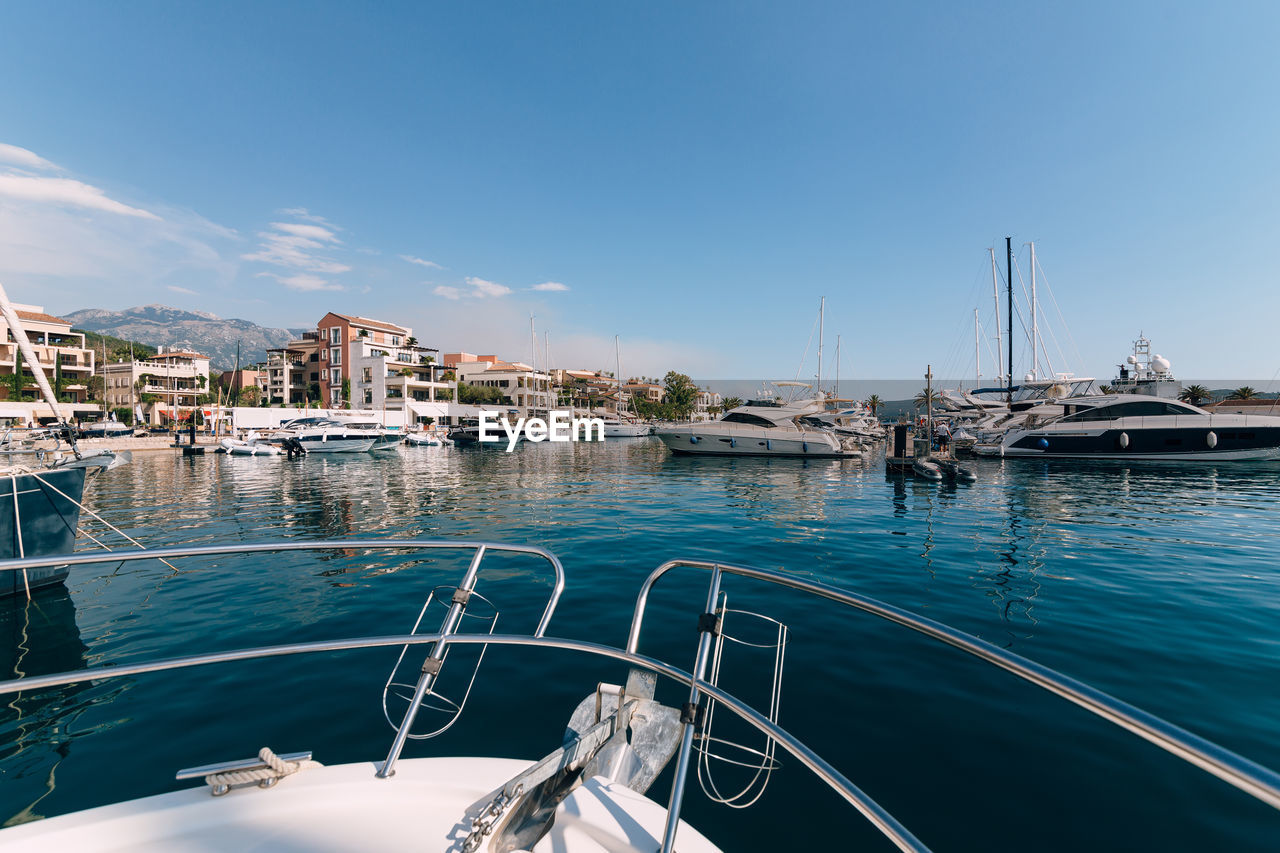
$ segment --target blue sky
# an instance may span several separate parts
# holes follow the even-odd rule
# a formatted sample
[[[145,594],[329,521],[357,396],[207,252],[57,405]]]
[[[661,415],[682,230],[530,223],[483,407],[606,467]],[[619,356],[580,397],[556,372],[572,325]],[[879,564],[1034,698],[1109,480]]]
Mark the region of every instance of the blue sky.
[[[8,5],[0,42],[0,274],[12,298],[63,312],[158,302],[281,326],[307,326],[331,309],[411,324],[425,344],[529,358],[528,314],[550,335],[552,361],[567,366],[610,367],[613,335],[621,335],[625,373],[658,373],[674,367],[704,378],[812,374],[816,340],[801,368],[820,297],[827,296],[827,373],[842,335],[842,376],[870,378],[973,373],[973,310],[993,333],[988,249],[1012,235],[1024,279],[1032,239],[1060,312],[1047,305],[1055,368],[1109,377],[1141,331],[1183,376],[1275,377],[1280,361],[1271,330],[1279,300],[1271,254],[1280,224],[1279,8],[1273,4],[1127,4],[575,3],[468,4],[158,3]]]

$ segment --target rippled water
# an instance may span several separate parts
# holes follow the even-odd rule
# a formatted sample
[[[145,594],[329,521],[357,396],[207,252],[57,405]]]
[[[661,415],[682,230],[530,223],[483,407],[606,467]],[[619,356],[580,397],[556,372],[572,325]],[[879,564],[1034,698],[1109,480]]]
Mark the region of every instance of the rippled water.
[[[543,545],[563,559],[569,585],[548,633],[623,645],[639,583],[658,564],[673,557],[704,557],[807,574],[951,624],[1092,684],[1271,767],[1280,767],[1280,576],[1273,559],[1280,523],[1280,466],[1116,465],[979,460],[979,483],[951,488],[886,477],[880,462],[673,458],[653,439],[592,445],[524,445],[514,452],[425,448],[384,454],[286,459],[144,455],[96,480],[85,499],[90,508],[149,546],[357,536],[473,538]],[[1280,815],[1077,709],[948,649],[866,616],[731,579],[729,605],[768,612],[791,625],[781,722],[834,763],[936,850],[1276,849]],[[263,744],[282,752],[309,749],[327,763],[380,759],[391,742],[378,700],[395,652],[380,650],[201,668],[11,697],[0,713],[0,811],[15,821],[173,789],[176,768],[251,755]],[[11,670],[32,674],[142,658],[299,640],[407,632],[431,586],[460,578],[467,556],[417,560],[328,553],[187,560],[174,572],[152,561],[74,570],[66,592],[0,610]],[[556,747],[570,709],[600,681],[625,678],[618,667],[563,653],[492,649],[461,721],[441,738],[410,745],[406,755],[485,754],[536,757]],[[757,808],[741,813],[708,803],[692,787],[685,816],[727,849],[775,849],[807,840],[838,849],[884,849],[860,818],[786,760]],[[706,577],[692,573],[657,588],[640,650],[690,668]],[[501,609],[499,631],[531,629],[548,589],[537,561],[511,558],[485,590]],[[729,688],[755,696],[767,688],[767,663],[742,656]]]

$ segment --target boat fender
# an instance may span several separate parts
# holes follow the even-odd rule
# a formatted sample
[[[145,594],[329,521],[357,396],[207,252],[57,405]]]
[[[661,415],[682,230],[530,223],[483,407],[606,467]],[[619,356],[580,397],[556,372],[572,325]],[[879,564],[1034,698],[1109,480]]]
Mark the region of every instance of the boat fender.
[[[1119,437],[1119,446],[1123,449],[1128,448],[1130,441],[1127,432],[1122,432]]]
[[[1047,439],[1043,437],[1041,437],[1038,442],[1038,446],[1042,449],[1046,449],[1049,447],[1049,443]]]
[[[808,448],[807,447],[807,442],[802,442],[802,452],[807,453]]]
[[[730,447],[736,447],[736,438],[731,437],[730,442]]]
[[[701,439],[697,436],[690,436],[690,442],[694,444],[698,443]]]
[[[771,444],[771,440],[767,439],[765,443],[766,448],[767,450],[771,450],[772,449]]]
[[[1215,432],[1209,431],[1206,436],[1206,442],[1209,448],[1215,448],[1217,443],[1217,437]]]

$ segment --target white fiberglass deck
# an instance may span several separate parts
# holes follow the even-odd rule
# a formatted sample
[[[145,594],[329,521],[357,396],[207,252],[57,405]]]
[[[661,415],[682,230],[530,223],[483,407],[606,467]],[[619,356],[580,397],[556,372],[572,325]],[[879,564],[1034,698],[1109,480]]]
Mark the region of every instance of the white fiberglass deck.
[[[477,803],[487,803],[496,788],[531,765],[526,761],[491,758],[401,759],[391,779],[376,779],[374,763],[306,768],[267,789],[247,786],[214,798],[206,786],[116,804],[8,828],[0,836],[5,851],[165,851],[171,853],[202,851],[357,851],[380,850],[460,851]],[[666,815],[665,808],[627,788],[597,779],[587,781],[558,806],[550,832],[535,845],[533,853],[584,853],[588,851],[653,851],[659,848]],[[681,822],[677,842],[682,853],[708,853],[719,850],[694,829]]]

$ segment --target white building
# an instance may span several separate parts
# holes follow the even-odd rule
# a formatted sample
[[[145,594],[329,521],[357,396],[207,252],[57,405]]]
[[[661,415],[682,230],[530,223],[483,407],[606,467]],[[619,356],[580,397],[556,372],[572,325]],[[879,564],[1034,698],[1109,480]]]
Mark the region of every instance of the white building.
[[[104,392],[108,408],[141,407],[148,422],[154,425],[179,417],[183,409],[189,410],[196,405],[200,396],[209,392],[209,357],[197,353],[184,351],[166,352],[163,345],[155,356],[131,361],[121,361],[101,365],[99,372],[104,378]]]
[[[546,412],[555,406],[555,398],[550,375],[521,362],[501,362],[494,356],[473,356],[463,353],[446,355],[445,360],[456,372],[458,382],[471,386],[497,388],[508,400],[507,407],[520,410],[524,417]]]
[[[723,397],[718,393],[707,390],[699,390],[695,403],[695,408],[692,418],[694,420],[712,420],[717,416],[723,405]]]
[[[64,416],[98,413],[99,407],[89,403],[88,378],[93,375],[95,367],[95,352],[86,346],[85,334],[72,331],[70,322],[45,313],[43,307],[15,303],[13,307],[22,325],[26,336],[50,386],[63,403]],[[44,405],[30,365],[23,362],[23,375],[30,378],[23,382],[22,397],[39,404],[35,409],[14,398],[10,385],[17,361],[22,358],[14,331],[5,327],[6,334],[0,345],[0,398],[14,403],[13,412],[26,412],[26,420],[52,419],[52,410]]]
[[[442,407],[436,405],[438,396],[452,398],[456,383],[443,378],[448,369],[438,362],[437,350],[419,346],[381,344],[360,338],[350,343],[352,409],[380,411],[408,411],[416,422],[429,417],[438,423]]]

